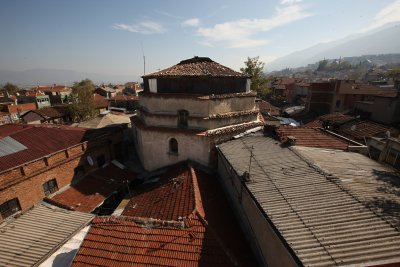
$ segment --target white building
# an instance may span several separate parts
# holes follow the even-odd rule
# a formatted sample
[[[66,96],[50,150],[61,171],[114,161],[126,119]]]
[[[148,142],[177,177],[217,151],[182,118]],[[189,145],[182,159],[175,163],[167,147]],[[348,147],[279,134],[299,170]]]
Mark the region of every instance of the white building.
[[[214,166],[217,156],[213,145],[229,139],[234,135],[241,133],[249,129],[262,125],[258,115],[258,110],[255,105],[255,93],[250,91],[250,81],[249,77],[219,64],[206,57],[194,57],[164,70],[144,76],[144,89],[139,98],[139,107],[137,116],[132,119],[132,125],[135,137],[136,147],[140,160],[146,170],[153,170],[185,160],[193,160],[207,166]]]

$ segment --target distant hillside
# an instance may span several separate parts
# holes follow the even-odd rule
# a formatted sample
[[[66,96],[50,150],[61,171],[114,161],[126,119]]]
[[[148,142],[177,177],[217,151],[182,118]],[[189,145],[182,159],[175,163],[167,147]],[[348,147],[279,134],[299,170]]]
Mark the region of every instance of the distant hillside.
[[[392,54],[400,53],[400,25],[396,25],[385,29],[368,33],[351,36],[347,38],[332,42],[320,44],[314,46],[288,55],[277,59],[267,64],[266,67],[268,71],[284,69],[285,68],[294,68],[314,63],[326,58],[332,58],[349,57],[365,55]]]
[[[134,75],[130,76],[124,75],[107,75],[91,73],[84,73],[71,70],[64,70],[42,69],[32,69],[34,70],[18,71],[14,71],[0,70],[0,84],[5,84],[3,83],[10,82],[16,84],[19,86],[32,86],[42,84],[64,84],[68,85],[73,84],[74,81],[79,81],[88,78],[92,80],[93,82],[98,83],[104,82],[105,83],[121,83],[129,81],[135,81],[138,79]]]

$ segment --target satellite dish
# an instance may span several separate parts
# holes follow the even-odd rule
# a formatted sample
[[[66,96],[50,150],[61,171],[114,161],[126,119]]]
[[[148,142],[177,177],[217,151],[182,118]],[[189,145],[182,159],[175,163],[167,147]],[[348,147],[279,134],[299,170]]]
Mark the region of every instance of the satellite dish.
[[[356,125],[352,125],[350,129],[352,130],[350,131],[355,131],[356,129]]]
[[[90,166],[93,166],[94,164],[94,162],[91,156],[89,156],[91,155],[87,156],[87,160]]]

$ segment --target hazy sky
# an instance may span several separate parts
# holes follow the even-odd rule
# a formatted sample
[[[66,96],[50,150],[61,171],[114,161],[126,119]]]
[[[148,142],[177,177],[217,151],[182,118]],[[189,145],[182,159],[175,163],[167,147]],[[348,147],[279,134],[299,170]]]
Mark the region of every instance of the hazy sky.
[[[85,72],[111,74],[132,75],[134,81],[143,71],[142,46],[146,59],[146,72],[149,73],[176,64],[181,60],[195,56],[207,56],[220,63],[238,71],[246,57],[260,56],[264,62],[319,43],[330,41],[379,27],[391,22],[400,21],[400,0],[294,0],[236,1],[232,0],[172,1],[154,1],[150,0],[134,1],[67,0],[63,1],[51,0],[0,0],[0,70],[23,70],[39,68],[67,69]]]

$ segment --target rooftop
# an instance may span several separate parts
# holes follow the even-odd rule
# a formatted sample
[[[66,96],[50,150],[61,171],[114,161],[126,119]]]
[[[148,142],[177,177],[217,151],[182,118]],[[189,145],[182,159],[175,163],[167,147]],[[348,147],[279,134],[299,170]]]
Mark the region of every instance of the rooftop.
[[[93,215],[79,212],[68,211],[46,204],[39,204],[18,218],[4,223],[0,225],[0,266],[36,266],[45,259],[76,233],[92,220]]]
[[[398,217],[399,205],[395,204],[381,207],[392,207],[386,211],[378,212],[379,208],[371,208],[370,201],[377,197],[399,201],[398,188],[390,181],[399,181],[395,178],[387,179],[387,189],[396,191],[390,194],[379,188],[384,176],[364,167],[369,165],[377,167],[375,161],[354,153],[328,149],[295,147],[287,148],[281,146],[273,139],[262,136],[251,136],[225,143],[219,146],[220,151],[239,175],[247,171],[251,149],[253,157],[249,181],[244,184],[265,214],[265,223],[271,223],[289,248],[289,252],[305,266],[364,265],[375,265],[383,262],[387,263],[400,262],[398,250],[400,243],[400,233],[391,220]],[[303,151],[315,151],[314,161],[309,161]],[[361,174],[368,174],[367,182],[361,179]],[[363,157],[363,164],[357,165],[359,157]],[[340,163],[335,164],[335,156],[340,157]],[[328,172],[329,168],[333,168],[334,172]],[[321,163],[321,169],[316,165]],[[380,166],[380,171],[385,168]]]
[[[289,137],[295,137],[295,144],[298,146],[314,147],[329,148],[336,149],[347,150],[349,145],[355,145],[349,141],[345,141],[345,139],[341,139],[329,133],[322,129],[318,128],[296,127],[284,126],[276,129],[276,133],[279,141],[283,143],[287,142]]]
[[[215,177],[185,163],[181,163],[167,168],[164,173],[160,174],[159,180],[153,179],[137,191],[123,212],[121,217],[106,217],[95,219],[93,224],[76,257],[73,266],[83,266],[92,265],[98,262],[102,264],[115,266],[130,263],[134,265],[179,266],[236,266],[255,266],[256,264],[232,212]]]
[[[305,125],[305,126],[310,127],[323,127],[323,124],[326,123],[332,125],[340,125],[355,119],[353,116],[343,114],[338,112],[333,112],[335,113],[332,113],[320,116],[316,119],[306,124]]]
[[[41,91],[46,92],[50,91],[51,92],[68,92],[73,90],[69,87],[64,85],[50,85],[52,86],[46,85],[38,85],[40,86],[33,87],[29,90]]]
[[[27,147],[27,149],[0,157],[0,172],[40,158],[92,139],[102,135],[107,134],[116,130],[116,128],[109,127],[101,129],[85,129],[76,127],[72,127],[48,125],[29,125],[7,124],[0,126],[0,139],[8,136],[19,143]]]
[[[351,121],[340,126],[337,131],[338,133],[354,140],[359,140],[357,141],[365,142],[365,138],[371,137],[376,135],[383,134],[389,130],[391,129],[388,126],[370,121],[366,120],[360,121],[361,120],[357,120],[355,121]]]
[[[82,122],[78,124],[78,127],[89,128],[102,128],[110,125],[121,124],[130,124],[131,122],[130,116],[122,115],[117,115],[109,113],[105,115],[99,115],[96,117],[90,120]]]
[[[243,74],[239,72],[233,70],[220,64],[213,61],[207,57],[194,57],[194,58],[183,60],[178,64],[163,70],[150,74],[143,76],[144,78],[163,77],[169,77],[192,76],[192,77],[199,76],[224,77],[239,77],[243,78],[248,77]]]
[[[135,178],[135,174],[126,169],[122,169],[112,163],[98,170],[86,177],[75,185],[71,185],[68,189],[57,194],[52,197],[47,199],[47,201],[55,205],[71,210],[85,212],[91,212],[101,205],[109,197],[115,192],[125,186],[124,182],[131,181]]]

